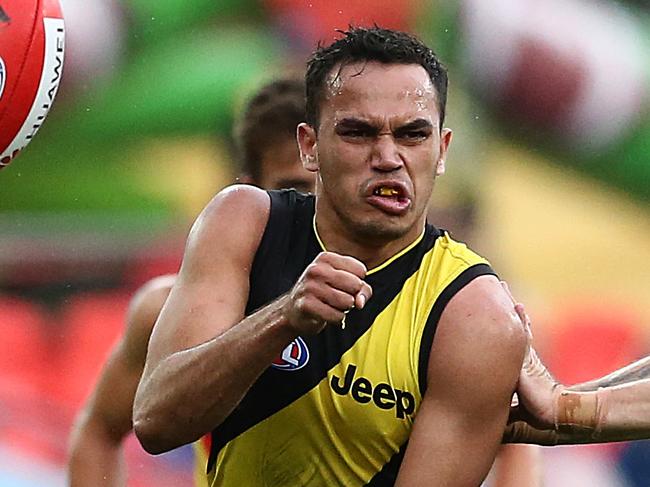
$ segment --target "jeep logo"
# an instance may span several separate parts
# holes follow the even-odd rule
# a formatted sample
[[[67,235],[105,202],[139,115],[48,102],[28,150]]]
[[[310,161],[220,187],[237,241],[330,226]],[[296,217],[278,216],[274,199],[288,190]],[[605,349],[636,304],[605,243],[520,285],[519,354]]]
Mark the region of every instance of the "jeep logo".
[[[355,377],[357,366],[351,363],[347,368],[343,380],[334,375],[331,380],[331,387],[333,391],[342,396],[349,394],[357,402],[363,404],[373,401],[376,406],[381,409],[387,410],[395,408],[395,414],[397,418],[402,419],[407,415],[411,415],[414,411],[415,407],[415,399],[411,393],[399,389],[395,389],[388,383],[380,383],[375,386],[365,377]]]

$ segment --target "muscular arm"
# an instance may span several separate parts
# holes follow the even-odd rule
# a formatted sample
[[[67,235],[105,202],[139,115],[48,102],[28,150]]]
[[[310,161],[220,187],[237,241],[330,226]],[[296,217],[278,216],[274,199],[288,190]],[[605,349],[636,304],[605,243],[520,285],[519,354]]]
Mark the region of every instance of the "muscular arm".
[[[270,202],[267,194],[254,188],[235,186],[220,193],[211,201],[196,221],[190,233],[181,270],[152,336],[144,372],[136,393],[134,405],[134,430],[143,447],[151,453],[160,453],[197,439],[221,422],[234,407],[263,369],[291,338],[280,331],[281,307],[277,302],[243,321],[240,326],[235,327],[243,318],[249,286],[248,275],[269,214]],[[261,343],[269,343],[265,350]]]
[[[362,287],[366,269],[361,263],[349,257],[321,254],[306,270],[290,292],[244,319],[244,315],[249,289],[249,272],[269,215],[270,200],[266,193],[253,187],[235,186],[217,195],[198,219],[190,235],[181,271],[158,321],[151,339],[143,376],[136,393],[134,408],[134,429],[143,447],[151,453],[160,453],[197,439],[217,426],[230,414],[256,380],[288,343],[300,333],[316,333],[329,322],[340,321],[344,316],[343,311],[364,304],[356,295]],[[340,270],[341,266],[354,269],[357,273]],[[332,282],[339,282],[339,288],[332,289]]]
[[[526,345],[526,335],[514,312],[507,296],[493,276],[482,276],[470,283],[451,300],[442,314],[431,352],[427,386],[397,481],[398,486],[478,486],[488,472],[496,454],[507,418],[511,397],[523,359]]]
[[[101,486],[126,486],[126,477],[123,465],[122,450],[122,441],[132,428],[132,408],[135,391],[143,370],[149,338],[156,319],[173,284],[174,276],[164,276],[150,281],[137,292],[131,302],[127,316],[125,333],[112,351],[102,371],[97,384],[87,403],[78,416],[71,435],[70,452],[68,467],[71,487],[92,485]]]

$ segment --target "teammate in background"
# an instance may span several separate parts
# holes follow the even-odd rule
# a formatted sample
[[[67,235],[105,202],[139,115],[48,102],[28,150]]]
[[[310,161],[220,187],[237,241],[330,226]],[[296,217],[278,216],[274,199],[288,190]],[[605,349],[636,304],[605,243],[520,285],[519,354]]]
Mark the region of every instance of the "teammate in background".
[[[102,372],[96,387],[77,419],[71,438],[69,465],[69,477],[72,486],[126,486],[126,472],[123,464],[122,443],[132,428],[132,410],[134,394],[142,373],[151,331],[175,279],[174,274],[154,279],[143,286],[133,298],[128,312],[125,334],[112,352]],[[295,127],[305,119],[304,102],[304,82],[300,79],[288,78],[277,80],[265,85],[251,98],[235,124],[234,138],[241,165],[241,181],[271,189],[294,187],[305,192],[313,191],[314,175],[302,168],[295,139]],[[205,444],[196,443],[194,448],[197,455],[197,485],[205,485],[205,466],[207,459]]]
[[[476,486],[484,479],[498,449],[527,344],[527,336],[509,298],[486,261],[426,222],[426,210],[436,176],[442,175],[452,132],[443,127],[447,83],[446,72],[429,48],[410,35],[379,28],[346,31],[343,38],[314,52],[307,69],[307,121],[297,128],[303,166],[317,174],[316,197],[237,186],[222,191],[208,204],[190,233],[181,270],[155,328],[134,405],[134,429],[144,448],[153,453],[166,451],[213,432],[208,468],[211,485],[379,485]]]

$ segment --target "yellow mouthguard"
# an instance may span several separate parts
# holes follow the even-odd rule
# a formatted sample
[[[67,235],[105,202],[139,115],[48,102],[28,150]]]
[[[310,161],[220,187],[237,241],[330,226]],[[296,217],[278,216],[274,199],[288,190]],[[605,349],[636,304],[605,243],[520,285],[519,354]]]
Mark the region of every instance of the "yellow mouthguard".
[[[380,196],[396,196],[398,195],[398,191],[392,188],[382,187],[381,187],[379,191]]]

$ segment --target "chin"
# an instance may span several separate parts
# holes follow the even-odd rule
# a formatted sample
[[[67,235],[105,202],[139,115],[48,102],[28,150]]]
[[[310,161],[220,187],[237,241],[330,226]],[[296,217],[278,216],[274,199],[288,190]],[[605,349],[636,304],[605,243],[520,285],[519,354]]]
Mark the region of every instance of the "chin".
[[[411,230],[413,225],[403,221],[390,221],[397,219],[393,217],[388,220],[384,219],[375,221],[371,220],[356,223],[355,228],[356,231],[365,238],[372,239],[376,241],[389,241],[398,239],[404,236]]]

